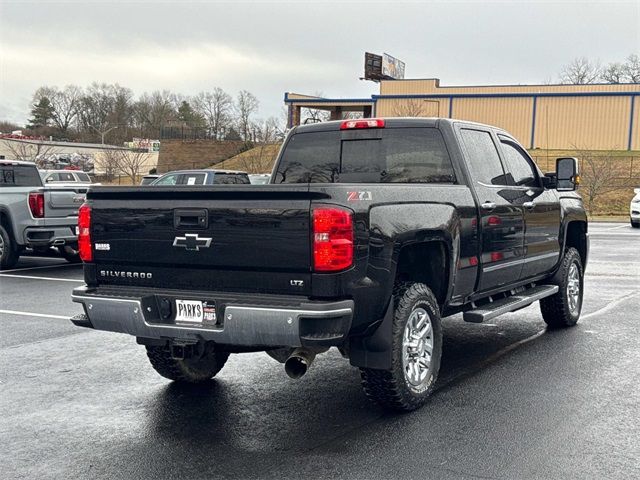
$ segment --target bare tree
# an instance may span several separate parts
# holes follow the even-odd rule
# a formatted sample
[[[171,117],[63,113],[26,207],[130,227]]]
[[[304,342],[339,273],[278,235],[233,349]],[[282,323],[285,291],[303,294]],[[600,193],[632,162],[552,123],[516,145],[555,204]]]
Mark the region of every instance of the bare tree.
[[[587,210],[592,214],[596,208],[598,200],[604,195],[620,189],[632,186],[633,180],[629,175],[626,164],[618,158],[609,153],[602,155],[594,155],[592,151],[578,149],[576,148],[578,157],[581,161],[581,176],[584,180],[581,184],[581,194],[586,201]]]
[[[37,89],[34,95],[34,103],[38,101],[42,98],[48,98],[53,108],[52,115],[53,122],[59,130],[61,134],[66,135],[76,118],[81,104],[83,92],[80,87],[73,85],[68,85],[61,90],[56,87],[43,86]]]
[[[600,79],[602,69],[599,62],[592,63],[590,60],[585,57],[578,57],[561,69],[560,76],[561,83],[568,84],[590,84],[595,83]]]
[[[419,117],[424,116],[424,112],[423,103],[418,99],[411,99],[406,101],[402,104],[398,105],[394,108],[394,112],[395,116],[402,117]]]
[[[135,104],[134,109],[134,114],[136,122],[145,135],[152,136],[158,135],[163,126],[167,125],[170,121],[176,118],[177,114],[175,106],[175,95],[169,91],[164,90],[162,91],[156,91],[150,94],[144,93]]]
[[[624,83],[626,79],[626,70],[624,65],[618,62],[613,62],[603,69],[602,74],[602,79],[607,83],[613,84],[617,84]]]
[[[147,164],[149,156],[148,152],[140,150],[120,150],[120,155],[117,166],[120,173],[127,176],[131,179],[132,184],[137,184],[138,178],[141,174],[144,174]]]
[[[318,123],[322,122],[329,121],[330,117],[330,113],[329,111],[313,108],[301,108],[301,124]]]
[[[59,153],[58,149],[54,146],[42,142],[34,141],[26,141],[14,139],[4,139],[2,140],[11,154],[13,160],[35,162],[39,160],[45,159],[50,156]]]
[[[211,92],[200,92],[194,99],[194,107],[198,113],[205,117],[212,136],[216,139],[222,139],[231,122],[233,107],[233,98],[221,88],[215,87]]]
[[[628,56],[624,65],[624,69],[627,80],[632,83],[640,83],[640,56],[637,54],[632,54]]]
[[[115,178],[120,172],[120,162],[121,150],[115,150],[110,149],[102,151],[100,156],[99,165],[101,167],[102,173],[106,182],[113,182]]]
[[[245,90],[241,90],[238,95],[235,107],[237,118],[237,123],[239,131],[244,141],[250,141],[251,125],[251,116],[258,111],[259,103],[258,99],[252,94]]]

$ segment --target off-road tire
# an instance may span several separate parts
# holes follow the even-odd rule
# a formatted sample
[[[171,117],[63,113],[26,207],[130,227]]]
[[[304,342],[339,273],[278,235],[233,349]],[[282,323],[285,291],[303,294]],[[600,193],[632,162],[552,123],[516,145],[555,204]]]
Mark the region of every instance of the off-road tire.
[[[228,352],[220,352],[210,351],[199,358],[177,359],[172,358],[169,349],[163,346],[146,346],[147,355],[152,366],[160,375],[166,378],[177,382],[188,383],[200,383],[208,381],[216,375],[224,366],[229,356]]]
[[[582,306],[584,285],[584,273],[581,258],[578,252],[575,248],[567,248],[560,267],[550,283],[558,285],[559,291],[553,295],[540,300],[540,309],[545,322],[550,329],[557,329],[575,326],[579,318]],[[572,313],[569,303],[568,292],[569,272],[573,263],[577,266],[579,277],[579,299],[577,307]]]
[[[386,409],[397,411],[410,411],[421,407],[427,400],[434,388],[440,366],[442,351],[442,330],[440,314],[437,300],[429,288],[421,283],[399,282],[395,285],[393,293],[394,311],[392,330],[391,370],[360,368],[363,389],[368,398],[378,403]],[[430,369],[424,384],[420,386],[419,391],[412,387],[406,378],[403,366],[403,339],[406,325],[413,311],[418,308],[422,308],[429,314],[433,339],[433,346]]]
[[[17,263],[19,259],[19,250],[17,245],[10,233],[6,230],[4,226],[0,226],[0,251],[1,249],[0,258],[0,270],[13,268]]]

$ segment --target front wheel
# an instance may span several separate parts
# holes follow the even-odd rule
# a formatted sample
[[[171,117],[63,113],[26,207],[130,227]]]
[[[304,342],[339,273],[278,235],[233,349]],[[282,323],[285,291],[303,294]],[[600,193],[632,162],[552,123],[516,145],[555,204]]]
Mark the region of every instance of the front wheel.
[[[147,355],[152,366],[161,376],[177,382],[190,383],[201,383],[209,380],[215,376],[224,366],[229,356],[228,352],[217,352],[211,349],[207,349],[199,355],[183,359],[176,359],[172,357],[169,348],[162,346],[146,346]]]
[[[631,227],[634,228],[640,228],[640,221],[635,222],[633,221],[629,222],[631,223]]]
[[[575,325],[579,318],[581,312],[583,297],[584,278],[581,258],[578,252],[575,248],[567,248],[559,270],[554,277],[553,282],[558,285],[559,289],[558,293],[546,298],[540,300],[540,307],[543,318],[549,328],[553,329],[570,327]]]
[[[440,314],[437,300],[429,288],[425,284],[401,282],[396,285],[393,296],[394,308],[394,315],[392,331],[392,350],[391,369],[384,370],[361,368],[362,385],[367,396],[387,409],[399,411],[410,411],[418,408],[424,404],[434,388],[440,365],[442,350],[442,330]]]

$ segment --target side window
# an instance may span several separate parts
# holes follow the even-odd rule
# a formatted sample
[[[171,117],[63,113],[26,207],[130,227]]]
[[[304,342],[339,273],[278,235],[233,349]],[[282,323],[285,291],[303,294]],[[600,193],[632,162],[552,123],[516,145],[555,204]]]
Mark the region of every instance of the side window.
[[[64,173],[59,173],[60,177],[60,181],[67,182],[75,182],[76,180],[73,174],[72,173],[62,172]]]
[[[534,168],[531,164],[526,155],[520,148],[506,137],[499,136],[501,141],[501,146],[504,156],[506,164],[506,168],[513,178],[514,184],[518,186],[522,186],[535,187],[539,186]]]
[[[179,183],[185,185],[201,185],[204,183],[206,174],[202,173],[185,173],[182,177]]]
[[[498,152],[489,132],[469,129],[461,129],[461,133],[468,155],[469,169],[474,181],[476,181],[491,185],[508,185],[509,183],[502,166]]]
[[[168,175],[164,177],[163,177],[156,182],[155,185],[175,185],[180,174],[175,174],[171,175]]]
[[[57,173],[54,173],[50,174],[46,177],[45,182],[54,182],[59,181],[59,174]]]

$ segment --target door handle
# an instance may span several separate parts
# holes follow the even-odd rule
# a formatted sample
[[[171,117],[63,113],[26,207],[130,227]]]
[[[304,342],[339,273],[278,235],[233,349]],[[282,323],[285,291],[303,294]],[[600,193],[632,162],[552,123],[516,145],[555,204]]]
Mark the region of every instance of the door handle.
[[[481,206],[484,210],[491,211],[495,209],[496,208],[496,204],[493,202],[489,201],[485,201],[485,202],[481,204]]]
[[[523,203],[523,207],[529,210],[533,210],[535,206],[535,203],[531,201],[527,202],[525,202]]]

